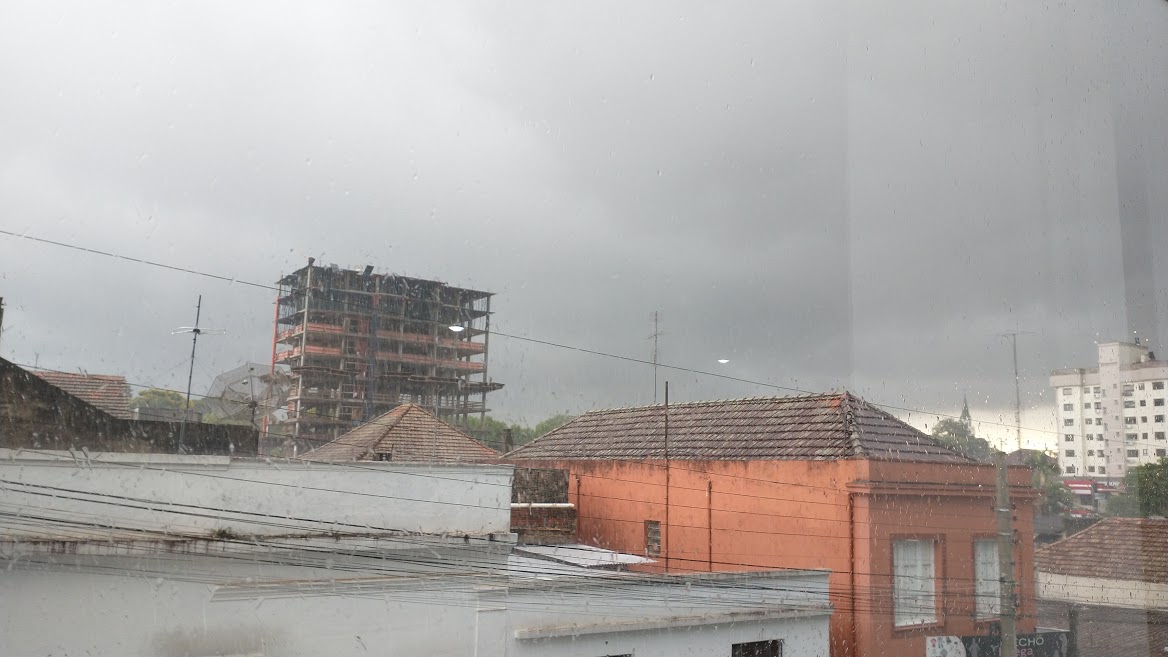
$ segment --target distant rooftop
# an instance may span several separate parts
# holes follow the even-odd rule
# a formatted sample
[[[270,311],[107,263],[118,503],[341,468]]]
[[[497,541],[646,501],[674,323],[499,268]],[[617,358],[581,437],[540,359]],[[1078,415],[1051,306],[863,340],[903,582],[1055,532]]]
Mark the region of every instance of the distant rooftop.
[[[1035,552],[1035,568],[1040,572],[1071,576],[1168,584],[1168,520],[1145,518],[1107,518],[1067,538],[1040,549]]]
[[[122,419],[134,419],[130,408],[130,388],[124,376],[65,372],[48,370],[35,370],[33,374],[52,385],[70,394],[115,417]]]
[[[684,460],[826,460],[860,458],[887,460],[957,463],[978,463],[945,447],[931,437],[857,397],[845,392],[833,394],[682,403],[668,406],[669,458]],[[592,411],[508,454],[509,458],[539,460],[655,459],[664,457],[665,409],[663,405]]]
[[[415,404],[403,404],[303,456],[307,460],[336,462],[385,460],[397,462],[479,463],[495,461],[499,454],[456,428],[437,418],[423,407]]]

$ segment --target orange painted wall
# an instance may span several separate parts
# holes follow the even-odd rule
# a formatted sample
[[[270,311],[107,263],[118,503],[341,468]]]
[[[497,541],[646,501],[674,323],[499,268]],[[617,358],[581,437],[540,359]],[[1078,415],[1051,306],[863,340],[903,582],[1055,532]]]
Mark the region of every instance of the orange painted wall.
[[[972,621],[972,554],[974,538],[992,537],[996,528],[993,512],[994,472],[992,467],[894,463],[859,460],[821,461],[673,461],[668,469],[669,512],[666,519],[666,468],[662,461],[604,461],[522,462],[526,466],[569,469],[569,498],[578,509],[578,536],[581,542],[635,554],[645,554],[645,520],[661,522],[663,553],[649,570],[674,572],[814,568],[829,569],[835,613],[831,620],[832,652],[835,657],[924,654],[924,636],[942,634],[985,634],[989,629]],[[893,629],[891,595],[891,540],[913,537],[934,537],[939,541],[938,572],[942,579],[937,626],[907,630]],[[1011,472],[1011,482],[1018,494],[1015,528],[1020,539],[1018,553],[1022,631],[1034,630],[1032,508],[1028,498],[1029,471],[1021,468]]]

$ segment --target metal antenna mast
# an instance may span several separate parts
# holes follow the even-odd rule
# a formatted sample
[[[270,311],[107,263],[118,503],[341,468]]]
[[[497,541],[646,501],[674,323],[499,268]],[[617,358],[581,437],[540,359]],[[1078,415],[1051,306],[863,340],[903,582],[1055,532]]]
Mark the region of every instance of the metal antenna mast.
[[[658,338],[665,334],[659,330],[659,311],[654,311],[653,316],[653,332],[648,339],[652,340],[652,344],[651,361],[653,365],[654,384],[653,399],[655,405],[657,400],[658,376],[658,367],[659,359]]]
[[[199,327],[199,323],[201,315],[201,295],[198,295],[195,324],[191,327],[180,327],[172,331],[172,335],[178,334],[189,333],[193,334],[192,347],[185,404],[183,410],[178,441],[178,451],[182,452],[184,443],[185,431],[190,404],[190,399],[193,376],[193,371],[197,346],[197,340],[200,334],[219,335],[226,333],[221,329],[203,329]]]

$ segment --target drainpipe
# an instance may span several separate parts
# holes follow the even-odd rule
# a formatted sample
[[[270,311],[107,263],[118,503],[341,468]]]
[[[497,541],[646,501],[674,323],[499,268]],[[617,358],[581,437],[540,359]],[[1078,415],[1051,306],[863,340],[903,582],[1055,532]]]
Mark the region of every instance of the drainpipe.
[[[713,572],[713,538],[712,515],[712,479],[708,481],[707,490],[707,515],[708,537],[708,568],[709,572]]]

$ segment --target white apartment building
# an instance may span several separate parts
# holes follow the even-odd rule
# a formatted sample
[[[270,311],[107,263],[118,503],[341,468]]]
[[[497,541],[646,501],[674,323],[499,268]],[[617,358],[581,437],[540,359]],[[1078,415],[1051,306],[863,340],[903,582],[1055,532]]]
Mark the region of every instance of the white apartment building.
[[[1168,361],[1156,360],[1154,355],[1145,345],[1115,342],[1098,345],[1098,367],[1061,369],[1053,371],[1049,381],[1055,391],[1058,437],[1058,458],[1063,477],[1081,477],[1114,481],[1122,478],[1131,467],[1152,462],[1168,455],[1168,424],[1165,420],[1168,413]]]

